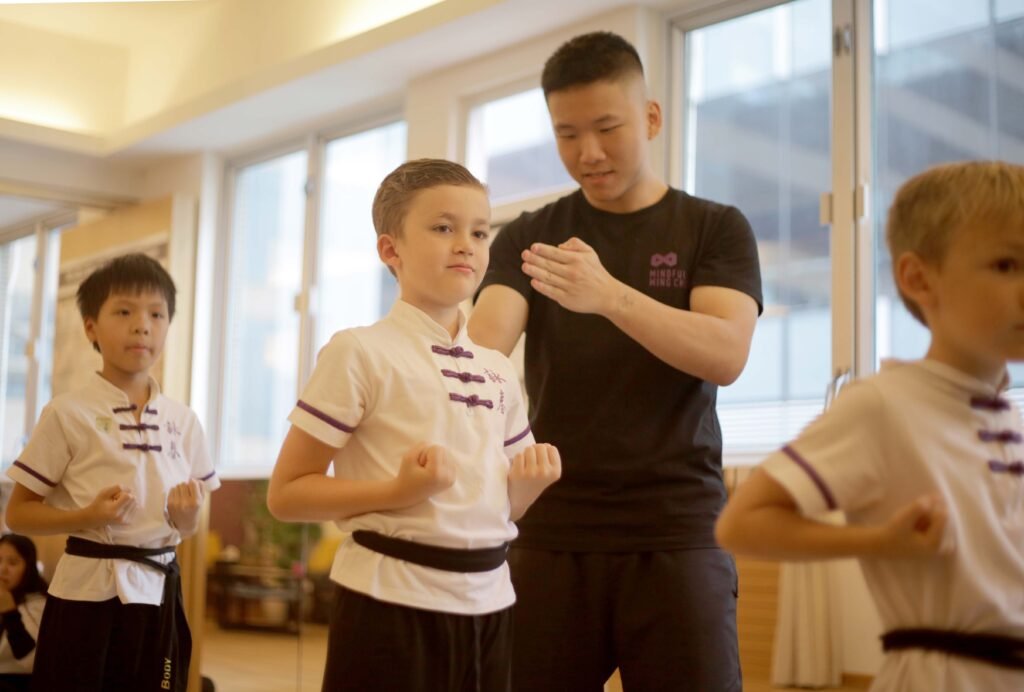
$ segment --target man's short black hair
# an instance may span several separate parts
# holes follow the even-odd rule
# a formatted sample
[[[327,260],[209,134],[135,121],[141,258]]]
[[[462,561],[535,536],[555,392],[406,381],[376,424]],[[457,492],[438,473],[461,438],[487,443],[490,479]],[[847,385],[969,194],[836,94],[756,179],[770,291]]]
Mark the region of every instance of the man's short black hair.
[[[562,44],[546,61],[542,74],[541,83],[545,98],[553,92],[601,81],[614,80],[630,72],[643,76],[643,68],[639,55],[633,45],[616,33],[601,31],[579,35]]]
[[[103,304],[112,293],[138,293],[148,289],[162,294],[168,305],[168,319],[174,319],[176,288],[171,277],[159,262],[145,254],[134,253],[117,257],[93,272],[82,282],[77,292],[77,302],[82,318],[96,319]]]

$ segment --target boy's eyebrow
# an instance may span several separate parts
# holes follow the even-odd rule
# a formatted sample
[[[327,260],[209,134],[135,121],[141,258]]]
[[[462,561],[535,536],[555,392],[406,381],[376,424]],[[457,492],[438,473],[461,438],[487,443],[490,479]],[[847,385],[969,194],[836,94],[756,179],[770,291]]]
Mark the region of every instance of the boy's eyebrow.
[[[459,216],[448,212],[440,212],[438,216],[443,221],[454,222],[459,220]],[[490,229],[490,220],[487,218],[480,217],[471,220],[470,224],[473,226],[482,225],[487,225]]]

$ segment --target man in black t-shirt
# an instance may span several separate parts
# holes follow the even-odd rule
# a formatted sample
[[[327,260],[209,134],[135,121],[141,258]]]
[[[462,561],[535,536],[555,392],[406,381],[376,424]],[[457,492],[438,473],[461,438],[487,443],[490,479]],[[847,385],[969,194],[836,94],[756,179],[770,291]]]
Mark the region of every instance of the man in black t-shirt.
[[[513,689],[522,691],[597,692],[618,666],[626,692],[674,690],[741,690],[735,623],[736,579],[734,561],[714,544],[714,522],[726,498],[721,475],[721,434],[715,410],[716,387],[734,382],[744,367],[762,300],[756,243],[748,223],[740,211],[669,188],[649,164],[648,143],[662,127],[660,106],[648,98],[636,49],[618,35],[601,32],[579,36],[560,47],[545,64],[542,82],[562,161],[581,189],[508,224],[491,247],[491,262],[468,327],[475,342],[509,353],[525,330],[526,384],[535,438],[556,445],[562,454],[563,475],[522,519],[509,561],[516,593]]]

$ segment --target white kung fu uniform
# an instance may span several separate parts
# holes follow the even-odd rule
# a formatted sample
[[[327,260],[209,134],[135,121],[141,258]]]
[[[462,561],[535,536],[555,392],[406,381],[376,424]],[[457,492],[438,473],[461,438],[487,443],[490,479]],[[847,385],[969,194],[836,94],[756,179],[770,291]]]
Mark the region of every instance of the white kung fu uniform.
[[[137,422],[134,415],[135,407],[124,392],[97,373],[87,386],[76,392],[58,395],[45,407],[24,451],[6,473],[11,479],[45,498],[45,503],[62,510],[79,510],[91,504],[99,491],[119,483],[134,493],[138,506],[125,524],[77,531],[71,535],[101,543],[150,548],[174,546],[180,542],[180,533],[170,526],[166,511],[167,496],[172,487],[192,479],[201,480],[207,493],[219,487],[199,421],[190,407],[163,396],[155,380],[150,379],[150,398]],[[164,574],[134,561],[90,558],[63,554],[50,583],[49,594],[66,600],[102,602],[116,596],[122,603],[161,605]],[[151,558],[168,564],[175,556],[171,553]]]
[[[844,511],[850,525],[878,525],[921,496],[939,493],[950,511],[944,542],[953,547],[952,555],[901,559],[863,558],[859,560],[885,630],[923,628],[1024,637],[1024,461],[1020,413],[997,389],[939,362],[924,360],[913,362],[885,361],[879,374],[845,387],[829,411],[809,426],[795,441],[766,460],[764,469],[787,489],[804,515],[815,515],[835,507]],[[972,692],[1018,692],[1024,689],[1024,672],[934,651],[907,649],[888,652],[872,689],[885,691]]]
[[[511,457],[533,443],[517,377],[510,361],[501,353],[477,345],[468,338],[463,314],[455,338],[422,311],[399,299],[386,317],[372,326],[339,331],[321,351],[313,374],[289,420],[297,427],[338,450],[333,460],[335,476],[355,480],[390,480],[398,475],[402,456],[421,441],[444,446],[456,468],[454,485],[420,504],[400,510],[367,513],[337,522],[342,531],[371,530],[387,536],[446,548],[475,549],[496,547],[518,535],[510,516],[507,482]],[[382,601],[420,609],[467,615],[487,614],[509,607],[515,600],[507,563],[489,572],[461,573],[437,570],[382,555],[346,539],[339,548],[330,577],[340,585]]]

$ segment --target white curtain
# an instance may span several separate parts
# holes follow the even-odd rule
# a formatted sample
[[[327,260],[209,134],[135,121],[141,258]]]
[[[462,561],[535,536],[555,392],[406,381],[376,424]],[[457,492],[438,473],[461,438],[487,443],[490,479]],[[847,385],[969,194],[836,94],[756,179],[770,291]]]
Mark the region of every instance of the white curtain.
[[[835,562],[807,562],[803,563],[785,563],[780,566],[778,612],[773,649],[772,684],[778,686],[819,687],[838,687],[841,683],[842,669],[841,608]],[[841,513],[833,513],[821,519],[833,523],[842,523]]]

